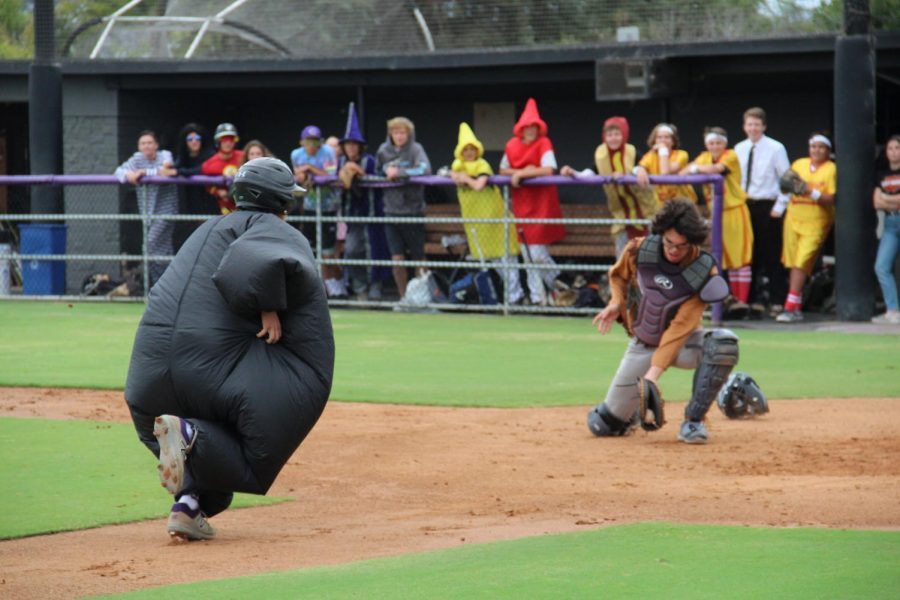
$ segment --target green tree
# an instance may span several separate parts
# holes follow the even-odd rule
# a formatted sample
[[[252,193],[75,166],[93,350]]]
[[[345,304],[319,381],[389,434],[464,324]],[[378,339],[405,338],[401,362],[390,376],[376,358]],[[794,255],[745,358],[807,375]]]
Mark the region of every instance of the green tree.
[[[15,0],[0,0],[0,59],[27,59],[33,54],[33,47],[31,33],[31,14],[24,6],[23,2]]]

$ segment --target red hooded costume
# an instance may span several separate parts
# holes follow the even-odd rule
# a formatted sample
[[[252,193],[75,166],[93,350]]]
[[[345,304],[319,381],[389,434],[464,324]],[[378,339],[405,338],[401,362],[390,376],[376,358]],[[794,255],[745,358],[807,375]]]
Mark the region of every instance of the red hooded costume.
[[[553,146],[547,135],[547,125],[540,117],[535,100],[529,97],[522,115],[513,129],[514,137],[507,142],[505,152],[511,168],[520,169],[529,166],[540,167],[542,156],[548,151],[553,151]],[[556,186],[526,186],[512,189],[512,209],[516,218],[552,219],[563,218]],[[545,224],[520,224],[516,227],[524,233],[524,238],[520,233],[520,241],[530,244],[546,245],[565,239],[565,229],[563,225]],[[531,144],[525,144],[522,139],[522,130],[529,125],[537,125],[539,129],[538,136]]]

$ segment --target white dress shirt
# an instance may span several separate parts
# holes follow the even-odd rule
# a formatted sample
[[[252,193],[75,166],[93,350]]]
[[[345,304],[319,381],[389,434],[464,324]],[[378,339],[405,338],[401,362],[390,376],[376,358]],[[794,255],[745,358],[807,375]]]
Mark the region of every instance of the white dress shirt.
[[[790,196],[780,192],[779,179],[791,167],[785,147],[777,141],[764,135],[754,144],[749,138],[738,143],[734,148],[740,164],[742,175],[742,187],[746,190],[748,198],[770,200],[788,201]],[[747,180],[748,164],[751,147],[753,150],[753,160],[751,169],[749,186]]]

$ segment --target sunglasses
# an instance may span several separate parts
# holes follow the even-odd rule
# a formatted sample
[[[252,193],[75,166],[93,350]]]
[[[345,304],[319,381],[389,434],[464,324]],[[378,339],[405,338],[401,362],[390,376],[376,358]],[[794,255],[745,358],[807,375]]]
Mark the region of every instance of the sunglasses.
[[[689,243],[675,243],[671,241],[664,237],[663,240],[663,244],[665,248],[672,250],[680,251],[685,250],[689,248],[691,244]]]
[[[186,141],[201,141],[203,137],[198,134],[190,134],[186,136]]]

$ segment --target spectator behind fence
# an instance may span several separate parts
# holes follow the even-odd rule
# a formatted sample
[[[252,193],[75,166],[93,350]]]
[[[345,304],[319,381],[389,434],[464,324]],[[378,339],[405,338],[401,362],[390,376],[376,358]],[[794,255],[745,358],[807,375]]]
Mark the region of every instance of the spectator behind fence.
[[[885,302],[886,312],[873,318],[873,323],[888,324],[900,324],[900,303],[898,303],[898,289],[894,274],[894,264],[900,248],[900,135],[892,135],[885,146],[887,165],[877,173],[876,184],[873,194],[873,200],[875,208],[884,212],[884,225],[876,260],[875,269]]]
[[[780,217],[772,214],[776,199],[788,199],[779,189],[779,179],[790,167],[787,151],[781,143],[765,135],[767,125],[765,111],[757,106],[746,110],[743,116],[743,128],[747,138],[735,146],[743,177],[742,186],[747,195],[747,202],[754,234],[751,298],[755,312],[762,312],[774,303],[780,303],[786,294],[786,274],[781,264],[782,228]]]
[[[254,139],[246,143],[243,148],[243,156],[241,162],[242,165],[251,160],[263,157],[274,157],[273,153],[268,148],[265,144],[258,140]]]
[[[316,125],[308,125],[301,131],[300,142],[301,146],[292,151],[291,158],[296,181],[308,190],[303,203],[303,214],[315,217],[318,201],[322,217],[332,219],[321,222],[321,258],[330,259],[336,258],[337,231],[337,217],[339,205],[339,195],[336,189],[328,185],[316,186],[313,178],[317,176],[332,176],[337,174],[337,160],[332,148],[322,144],[322,132]],[[348,294],[340,275],[340,268],[335,265],[322,265],[322,271],[328,296],[334,298],[345,298]],[[318,245],[317,238],[317,224],[313,221],[304,221],[301,229],[315,251]]]
[[[174,165],[178,175],[182,177],[190,177],[202,174],[202,164],[213,154],[208,136],[204,128],[196,123],[188,123],[181,130],[179,134],[179,146]],[[203,186],[197,185],[179,185],[180,201],[179,213],[183,214],[196,215],[212,215],[218,213],[218,207],[216,202],[205,190]],[[200,225],[202,221],[178,221],[175,225],[175,250],[177,251],[194,230]]]
[[[398,116],[387,121],[387,138],[378,149],[376,155],[376,171],[391,181],[404,181],[413,176],[431,174],[430,161],[423,147],[416,140],[414,123],[406,117]],[[421,261],[425,259],[425,223],[386,223],[386,232],[392,260],[401,261],[408,256],[410,260]],[[423,185],[405,185],[399,188],[386,188],[383,195],[385,214],[389,217],[425,217],[425,199]],[[405,295],[408,278],[406,266],[394,266],[393,273],[398,292],[401,298]],[[422,269],[417,267],[417,272],[421,273]]]
[[[451,167],[451,177],[456,184],[462,217],[466,219],[499,219],[508,216],[503,199],[497,187],[488,184],[488,179],[494,172],[483,156],[484,148],[467,123],[463,122],[459,126],[458,143],[454,151],[454,160]],[[465,223],[465,228],[470,254],[482,261],[490,261],[510,268],[500,270],[510,303],[521,303],[524,297],[520,282],[517,258],[519,247],[514,224],[510,223],[505,234],[503,223]]]
[[[650,149],[640,160],[639,164],[634,171],[640,185],[647,185],[649,181],[649,175],[676,175],[689,164],[688,152],[679,148],[679,137],[677,128],[674,124],[660,123],[653,128],[646,143]],[[685,198],[697,205],[698,199],[692,184],[680,184],[678,185],[659,185],[655,186],[657,198],[661,205],[675,198]]]
[[[170,150],[160,150],[157,134],[150,130],[145,130],[139,134],[138,151],[116,169],[115,175],[121,183],[129,183],[137,185],[143,176],[160,176],[171,177],[177,175]],[[141,214],[152,215],[173,215],[178,213],[178,197],[176,187],[172,184],[140,185],[137,191],[138,208]],[[146,252],[151,255],[172,255],[174,251],[173,244],[174,220],[151,220],[146,235]],[[151,287],[161,277],[168,263],[163,261],[151,261],[149,265],[149,279]]]
[[[500,166],[500,174],[511,176],[513,213],[517,219],[562,219],[562,213],[557,188],[553,186],[519,186],[527,178],[553,175],[558,167],[552,143],[547,135],[548,126],[540,117],[536,101],[530,97],[522,114],[513,129],[514,137],[507,142]],[[563,224],[516,224],[525,262],[546,265],[555,265],[548,246],[565,238],[566,233]],[[533,304],[548,304],[547,288],[551,289],[560,271],[551,269],[531,269],[526,270],[530,298]]]
[[[343,150],[342,148],[340,139],[336,136],[329,136],[325,141],[325,145],[331,148],[334,153],[336,158],[340,159],[343,154]]]
[[[719,127],[707,127],[704,139],[707,150],[702,153],[686,168],[681,170],[680,174],[721,174],[724,178],[724,195],[721,238],[723,251],[722,266],[727,272],[731,293],[735,301],[729,307],[730,317],[741,317],[747,314],[752,271],[751,265],[754,236],[744,190],[741,186],[741,172],[737,156],[733,150],[728,149],[727,131]],[[712,207],[712,183],[704,186],[704,194],[708,205]]]
[[[242,151],[236,149],[236,144],[239,140],[237,128],[232,123],[222,123],[217,126],[214,137],[217,152],[203,163],[202,174],[210,176],[217,176],[234,177],[242,161],[243,155]],[[235,204],[230,194],[228,186],[210,186],[207,190],[215,199],[222,215],[235,211]]]
[[[628,143],[630,127],[625,117],[614,116],[606,120],[603,127],[603,142],[597,147],[594,155],[597,171],[600,175],[611,176],[614,180],[630,174],[635,170],[636,150],[634,146]],[[612,183],[603,186],[609,209],[615,219],[650,219],[657,211],[658,202],[653,188],[648,187],[649,181],[645,179],[641,186]],[[614,237],[616,256],[620,255],[629,240],[647,235],[649,231],[646,225],[627,225],[617,224],[612,226],[611,232]],[[579,174],[567,165],[562,167],[560,174],[566,176],[575,176]],[[580,175],[593,175],[592,169],[584,169]]]
[[[338,170],[343,187],[342,194],[342,214],[352,217],[384,217],[384,209],[380,189],[360,186],[360,178],[367,176],[372,176],[376,174],[375,157],[366,152],[366,141],[361,132],[353,103],[350,103],[346,131],[340,142],[342,150]],[[390,255],[383,223],[358,223],[348,223],[345,247],[345,258],[356,260],[388,260]],[[391,278],[391,270],[383,266],[348,266],[346,271],[351,293],[361,300],[382,300],[382,284]]]
[[[776,321],[786,323],[803,321],[802,296],[805,283],[812,271],[834,221],[834,206],[836,194],[836,165],[830,158],[832,143],[824,133],[816,132],[809,138],[809,157],[796,160],[790,167],[806,184],[801,193],[790,196],[783,227],[783,239],[782,262],[789,271],[789,288],[783,312],[776,317]],[[780,215],[785,211],[785,202],[779,199],[773,210],[773,214]]]

